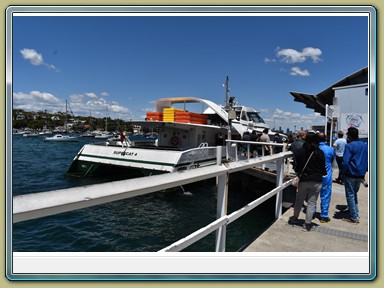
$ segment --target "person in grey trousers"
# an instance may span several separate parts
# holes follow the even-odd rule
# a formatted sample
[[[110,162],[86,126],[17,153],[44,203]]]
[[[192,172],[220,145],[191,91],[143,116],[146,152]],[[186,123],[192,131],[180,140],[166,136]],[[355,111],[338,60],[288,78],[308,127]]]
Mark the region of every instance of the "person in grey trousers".
[[[300,177],[300,181],[294,205],[294,215],[289,219],[288,223],[296,225],[300,223],[298,218],[305,199],[307,199],[307,205],[305,221],[304,226],[303,224],[304,231],[311,231],[312,227],[312,221],[315,211],[316,204],[322,185],[322,177],[328,175],[325,166],[325,159],[324,152],[319,147],[319,136],[313,131],[309,131],[306,136],[305,142],[302,147],[297,150],[296,155],[296,166],[295,171]]]

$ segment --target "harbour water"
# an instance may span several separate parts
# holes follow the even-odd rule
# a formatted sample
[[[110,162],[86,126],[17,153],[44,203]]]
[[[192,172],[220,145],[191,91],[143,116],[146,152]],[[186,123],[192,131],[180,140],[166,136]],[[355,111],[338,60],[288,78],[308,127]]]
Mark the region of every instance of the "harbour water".
[[[13,225],[12,250],[16,252],[155,252],[188,235],[215,220],[216,216],[216,192],[215,179],[186,186],[88,208],[19,223]],[[79,142],[43,142],[43,137],[24,137],[14,134],[12,142],[12,177],[6,181],[12,181],[12,191],[6,191],[14,196],[105,182],[127,178],[127,175],[118,175],[101,178],[78,178],[67,176],[66,172],[76,154],[85,143],[101,140],[90,138],[79,138]],[[274,197],[261,206],[244,216],[227,227],[227,236],[226,251],[231,252],[238,251],[274,221]],[[267,183],[242,174],[231,175],[229,194],[228,213],[235,211],[273,188],[273,184]],[[191,252],[212,252],[215,248],[215,235],[213,233],[184,250]]]

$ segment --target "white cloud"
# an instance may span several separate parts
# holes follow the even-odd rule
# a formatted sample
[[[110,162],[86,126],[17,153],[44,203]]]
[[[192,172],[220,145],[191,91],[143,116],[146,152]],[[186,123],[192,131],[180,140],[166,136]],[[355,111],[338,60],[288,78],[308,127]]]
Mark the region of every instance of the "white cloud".
[[[38,53],[34,50],[33,49],[29,49],[25,48],[25,49],[20,50],[21,54],[22,54],[23,58],[29,60],[32,65],[41,65],[44,63],[42,55]]]
[[[13,108],[18,109],[22,109],[28,111],[33,111],[37,112],[46,110],[50,112],[59,111],[65,111],[65,102],[59,98],[49,93],[37,91],[32,91],[28,93],[18,92],[13,93]]]
[[[300,62],[300,63],[305,61],[306,59],[301,53],[293,49],[284,49],[277,52],[277,56],[280,60],[281,61],[289,64],[296,63]]]
[[[69,101],[72,103],[82,103],[84,100],[84,95],[82,94],[73,94],[69,96]]]
[[[322,51],[318,48],[306,47],[308,48],[304,48],[302,52],[305,57],[308,57],[312,59],[313,63],[317,63],[321,61],[321,60],[320,56],[322,55]]]
[[[264,63],[276,62],[276,59],[273,58],[271,59],[267,57],[264,58]]]
[[[301,70],[301,68],[297,67],[292,67],[291,70],[290,75],[297,76],[310,76],[310,74],[308,70]]]
[[[36,50],[32,49],[25,48],[19,51],[21,52],[23,58],[27,60],[33,65],[38,66],[43,65],[47,67],[51,70],[57,72],[59,72],[59,68],[58,70],[54,65],[50,64],[44,62],[42,54],[38,53]]]
[[[321,61],[320,55],[321,57],[322,53],[322,52],[319,48],[307,47],[300,52],[294,49],[289,49],[291,48],[279,50],[276,53],[277,58],[279,58],[281,62],[288,63],[288,64],[301,63],[305,62],[308,58],[312,59],[312,63],[317,63]]]
[[[154,112],[155,111],[155,107],[150,107],[152,108],[147,107],[149,108],[143,108],[139,110],[142,112]]]
[[[34,101],[38,103],[53,104],[57,104],[63,102],[59,98],[49,93],[42,92],[36,91],[32,91],[28,94],[20,92],[15,92],[13,95],[13,99],[14,103],[22,103],[28,101]]]
[[[95,99],[99,98],[98,97],[95,93],[89,92],[88,92],[84,94],[84,96]]]
[[[110,95],[106,92],[102,92],[99,96],[95,93],[91,92],[87,92],[83,94],[75,94],[70,96],[70,104],[73,111],[75,115],[90,115],[101,118],[104,117],[109,117],[113,119],[123,119],[127,120],[130,118],[132,118],[130,109],[121,105],[115,101],[107,101],[103,98]]]
[[[118,102],[114,101],[107,102],[103,97],[107,95],[104,91],[100,96],[92,92],[88,92],[83,94],[73,94],[68,97],[69,110],[72,111],[75,116],[89,116],[90,114],[95,117],[110,117],[113,119],[123,119],[127,120],[132,117],[132,113],[129,108],[120,105]],[[22,109],[26,111],[35,111],[35,112],[47,110],[49,113],[64,112],[66,107],[65,101],[49,93],[37,91],[32,91],[28,93],[18,92],[13,93],[13,109]]]
[[[274,111],[270,112],[263,113],[263,115],[261,115],[267,124],[272,128],[278,129],[280,126],[284,131],[288,128],[292,130],[296,128],[296,129],[300,129],[302,126],[304,129],[308,129],[312,126],[317,125],[324,125],[324,117],[318,113],[302,114],[285,111],[281,109],[275,109]],[[264,109],[260,110],[269,111]]]

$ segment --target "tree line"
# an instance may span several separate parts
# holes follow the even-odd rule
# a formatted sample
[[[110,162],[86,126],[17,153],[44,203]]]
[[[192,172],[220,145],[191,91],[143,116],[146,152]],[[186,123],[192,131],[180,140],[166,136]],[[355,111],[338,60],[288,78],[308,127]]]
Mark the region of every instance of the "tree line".
[[[12,122],[12,127],[15,129],[22,129],[45,130],[43,129],[52,130],[58,127],[64,127],[66,121],[73,131],[83,131],[104,130],[106,121],[107,121],[107,131],[116,131],[120,130],[125,131],[133,131],[132,125],[121,119],[112,119],[109,117],[99,118],[91,116],[75,116],[64,112],[50,113],[46,111],[32,112],[25,111],[21,109],[13,109]]]

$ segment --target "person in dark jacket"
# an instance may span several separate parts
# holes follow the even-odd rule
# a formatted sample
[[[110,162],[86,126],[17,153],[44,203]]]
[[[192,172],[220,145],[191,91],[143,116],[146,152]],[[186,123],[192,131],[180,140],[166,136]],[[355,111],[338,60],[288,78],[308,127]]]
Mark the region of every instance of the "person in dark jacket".
[[[319,147],[319,140],[318,135],[314,132],[311,131],[307,133],[305,142],[302,147],[297,150],[296,155],[296,166],[295,171],[300,177],[300,181],[294,205],[294,215],[289,220],[289,224],[298,224],[299,222],[298,217],[305,199],[307,198],[307,206],[304,227],[303,225],[304,231],[311,231],[312,225],[312,219],[315,212],[316,203],[321,189],[323,176],[327,175],[324,152]]]
[[[296,161],[295,159],[297,151],[303,146],[305,139],[305,137],[306,133],[302,130],[298,130],[296,133],[296,138],[293,143],[289,146],[289,150],[293,152],[293,160],[292,165],[293,163],[293,169],[295,169],[296,165]]]
[[[343,221],[355,224],[359,224],[359,214],[357,193],[365,177],[365,175],[368,170],[368,148],[367,144],[359,140],[359,133],[358,129],[354,127],[349,127],[347,134],[347,144],[345,147],[341,169],[341,174],[342,172],[345,188],[345,193],[348,206],[350,213],[350,218],[343,218]]]

